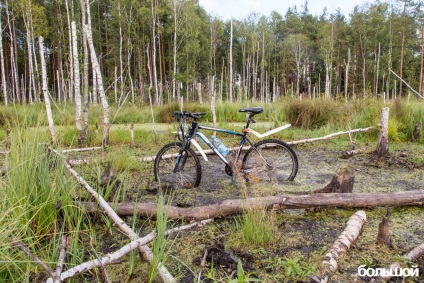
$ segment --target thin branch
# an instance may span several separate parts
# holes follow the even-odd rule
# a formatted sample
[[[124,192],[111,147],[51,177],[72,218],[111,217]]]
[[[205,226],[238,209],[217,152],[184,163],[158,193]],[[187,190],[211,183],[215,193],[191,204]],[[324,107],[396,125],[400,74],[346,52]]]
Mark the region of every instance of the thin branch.
[[[406,82],[399,76],[393,71],[389,68],[390,73],[391,72],[404,83],[405,83],[406,86],[421,98],[424,99],[424,97],[421,95],[415,90]]]
[[[36,256],[32,253],[33,252],[22,243],[17,240],[18,239],[13,239],[13,240],[12,244],[17,248],[23,251],[24,252],[37,263],[49,274],[49,276],[54,278],[55,275],[53,270],[43,262]]]
[[[152,231],[151,233],[143,237],[133,241],[114,252],[106,255],[104,257],[86,262],[72,268],[62,273],[61,280],[65,280],[79,274],[97,267],[108,265],[113,263],[125,255],[134,250],[151,242],[154,238],[156,233]],[[165,232],[165,235],[180,231],[189,229],[194,227],[198,227],[209,223],[213,221],[213,219],[208,219],[202,221],[193,223],[186,225],[170,229]]]

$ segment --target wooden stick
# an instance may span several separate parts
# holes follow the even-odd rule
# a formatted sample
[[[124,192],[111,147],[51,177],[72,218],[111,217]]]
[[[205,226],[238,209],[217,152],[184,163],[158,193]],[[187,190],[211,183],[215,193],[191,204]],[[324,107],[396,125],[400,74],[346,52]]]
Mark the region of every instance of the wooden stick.
[[[50,276],[50,277],[54,277],[55,274],[54,273],[52,269],[43,262],[36,256],[32,253],[30,249],[26,247],[23,243],[19,242],[17,239],[13,239],[13,240],[12,244],[17,248],[23,251],[44,269]]]
[[[98,150],[102,149],[102,147],[91,147],[89,148],[79,148],[63,150],[60,151],[62,154],[72,152],[83,152],[87,151]]]
[[[120,230],[129,236],[131,240],[135,240],[139,238],[138,234],[133,231],[118,215],[112,208],[104,199],[101,195],[100,195],[79,175],[69,164],[65,164],[66,169],[74,176],[79,183],[84,186],[87,191],[97,200],[100,206],[108,216],[115,224]],[[172,275],[169,272],[163,265],[160,265],[159,270],[159,274],[162,280],[166,283],[176,282]],[[149,247],[145,246],[139,246],[138,248],[144,259],[151,264],[153,260],[153,256],[152,252]],[[57,150],[53,150],[56,154],[60,155]]]
[[[90,245],[97,259],[100,264],[100,268],[103,276],[106,283],[111,283],[110,279],[106,270],[105,265],[101,262],[100,258],[95,249],[92,242],[92,237],[90,237]]]
[[[155,232],[151,232],[151,233],[143,237],[133,241],[114,252],[106,255],[100,259],[96,259],[83,263],[68,270],[62,273],[61,280],[65,280],[74,276],[82,273],[97,267],[108,265],[113,263],[119,259],[133,250],[138,248],[147,244],[153,240],[155,236]],[[170,229],[165,232],[166,235],[176,232],[189,229],[195,227],[199,227],[213,221],[212,219],[208,219],[203,221],[197,222],[182,226]]]

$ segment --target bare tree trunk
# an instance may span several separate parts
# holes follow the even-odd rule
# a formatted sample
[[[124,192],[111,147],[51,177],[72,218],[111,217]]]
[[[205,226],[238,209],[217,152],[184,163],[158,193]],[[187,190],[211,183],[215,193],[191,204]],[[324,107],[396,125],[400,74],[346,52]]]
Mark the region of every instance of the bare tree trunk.
[[[90,50],[92,65],[96,75],[96,83],[98,88],[103,109],[103,125],[104,127],[102,141],[102,147],[104,148],[108,146],[109,142],[109,131],[111,125],[109,121],[109,117],[110,113],[109,106],[103,85],[103,81],[99,63],[97,57],[92,38],[91,23],[90,7],[89,0],[86,1],[87,8],[87,22],[88,24],[84,26],[84,28],[87,38],[88,43]]]
[[[346,64],[345,77],[345,91],[344,89],[345,94],[345,98],[346,104],[348,101],[348,88],[349,74],[349,70],[351,59],[351,51],[349,47],[348,49],[348,60]]]
[[[74,94],[76,110],[75,118],[78,135],[78,147],[82,148],[83,144],[83,131],[81,119],[82,110],[82,106],[80,86],[80,74],[79,65],[77,37],[76,24],[74,20],[71,23],[72,44],[73,58],[74,65],[72,69],[74,72]]]
[[[149,99],[150,108],[152,120],[152,128],[155,138],[155,142],[157,142],[157,134],[155,128],[155,121],[154,117],[153,104],[151,94],[151,92],[153,85],[152,79],[153,81],[150,65],[150,61],[149,46],[147,46],[146,52],[147,56],[148,64],[147,62],[149,76],[150,80],[149,89],[148,93]]]
[[[151,11],[152,13],[152,40],[151,38],[152,46],[152,59],[153,77],[153,81],[155,89],[155,105],[159,105],[160,103],[159,95],[158,90],[157,76],[156,63],[156,39],[155,41],[156,35],[156,24],[155,20],[156,16],[155,9],[155,1],[152,1]]]
[[[374,92],[374,94],[377,98],[378,94],[378,90],[379,76],[380,60],[381,47],[381,43],[379,41],[377,57],[376,72],[375,87]]]
[[[69,30],[68,35],[70,40],[69,41],[69,87],[69,93],[68,93],[70,101],[73,101],[74,99],[72,95],[74,93],[73,89],[74,81],[74,73],[72,69],[74,65],[73,59],[72,44],[72,39],[71,41],[72,35],[72,30],[71,25],[70,12],[68,4],[68,0],[65,0],[66,9],[67,15],[68,28]]]
[[[381,125],[379,139],[376,151],[374,152],[374,156],[378,158],[379,159],[383,159],[388,155],[389,149],[388,133],[389,119],[389,108],[387,107],[382,109],[381,116]]]
[[[420,72],[419,89],[419,93],[424,95],[423,90],[423,81],[424,63],[424,25],[421,29],[422,42],[421,55],[421,65]]]
[[[213,126],[216,127],[217,120],[216,113],[216,95],[214,86],[215,76],[212,77],[211,92],[211,106],[213,122]],[[213,135],[216,136],[216,132],[214,132]]]
[[[39,49],[41,62],[42,74],[42,87],[43,93],[46,109],[49,127],[52,139],[52,143],[55,144],[56,142],[56,138],[54,126],[54,122],[52,113],[51,109],[50,100],[48,92],[47,76],[46,69],[46,65],[44,57],[44,52],[43,39],[40,35],[39,40]]]
[[[89,54],[87,42],[87,38],[85,32],[82,32],[82,38],[84,55],[83,68],[83,81],[84,103],[84,128],[83,141],[85,141],[88,135],[89,119]],[[86,16],[86,9],[84,4],[84,0],[80,0],[82,17],[82,27],[87,23]]]
[[[172,85],[172,99],[175,99],[176,93],[176,80],[175,78],[177,70],[177,0],[173,0],[174,23],[173,40],[173,66]]]
[[[203,83],[199,82],[197,84],[197,90],[199,102],[199,104],[203,104],[202,93],[202,84]]]
[[[229,60],[229,99],[231,103],[233,100],[233,94],[232,90],[233,86],[233,59],[232,50],[233,32],[233,23],[231,18],[230,25],[230,41]]]
[[[3,33],[2,24],[2,12],[0,12],[0,59],[1,69],[1,73],[2,81],[1,79],[4,103],[6,106],[8,103],[8,97],[6,81],[5,64],[3,48],[3,41],[2,37]]]

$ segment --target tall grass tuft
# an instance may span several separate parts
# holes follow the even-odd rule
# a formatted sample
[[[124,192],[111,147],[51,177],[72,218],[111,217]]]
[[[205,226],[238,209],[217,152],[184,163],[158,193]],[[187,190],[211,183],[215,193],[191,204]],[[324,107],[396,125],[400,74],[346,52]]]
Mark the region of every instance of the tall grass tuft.
[[[71,194],[75,185],[64,178],[64,167],[60,159],[50,152],[46,144],[41,143],[42,139],[38,131],[25,131],[25,126],[17,126],[13,133],[13,142],[5,162],[7,169],[7,175],[0,180],[0,257],[2,261],[0,265],[0,282],[29,282],[31,274],[37,273],[38,266],[30,260],[25,254],[16,251],[12,244],[12,238],[25,243],[39,258],[48,263],[56,261],[60,246],[60,234],[68,230],[79,230],[78,220],[81,216],[79,210],[73,207]]]
[[[251,208],[246,210],[240,218],[236,218],[236,236],[245,244],[253,246],[262,246],[271,243],[275,238],[275,233],[276,229],[275,224],[275,217],[272,212],[268,212],[264,209],[258,206],[255,206]]]
[[[149,271],[149,277],[148,282],[153,283],[158,274],[159,268],[165,264],[169,256],[169,252],[170,250],[167,246],[168,242],[168,238],[165,232],[167,231],[168,217],[165,211],[165,198],[162,192],[160,192],[157,202],[156,223],[156,234],[155,238],[152,243],[152,247],[153,259]],[[169,203],[172,200],[168,200]]]

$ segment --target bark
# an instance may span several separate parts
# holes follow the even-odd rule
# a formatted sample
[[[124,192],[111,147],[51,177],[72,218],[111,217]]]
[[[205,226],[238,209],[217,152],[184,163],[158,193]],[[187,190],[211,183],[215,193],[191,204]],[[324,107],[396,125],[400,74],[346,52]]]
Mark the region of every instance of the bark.
[[[169,219],[201,220],[211,218],[224,217],[230,215],[241,213],[247,208],[257,205],[270,209],[280,209],[335,208],[339,207],[348,208],[395,207],[400,206],[423,205],[424,201],[424,189],[422,190],[417,190],[401,192],[375,193],[337,193],[315,194],[293,195],[284,195],[255,198],[226,200],[219,203],[203,206],[183,208],[169,206],[165,209]],[[156,213],[156,205],[153,203],[121,203],[116,205],[116,211],[119,215],[126,216],[134,215],[135,210],[139,216],[147,217],[153,217]],[[96,203],[80,203],[86,208],[88,213],[93,213],[97,211],[98,207]]]
[[[84,104],[84,126],[83,141],[84,143],[88,135],[89,119],[89,54],[87,40],[86,35],[83,31],[82,38],[84,55],[83,64],[83,82]],[[84,4],[84,0],[80,0],[82,17],[82,26],[86,25],[86,9]]]
[[[140,238],[137,233],[130,228],[118,215],[106,201],[73,169],[72,169],[70,165],[66,164],[65,167],[78,182],[85,187],[85,188],[97,201],[97,205],[101,207],[105,214],[115,223],[116,227],[129,236],[130,239],[133,240]],[[153,256],[152,252],[148,246],[141,245],[137,247],[144,259],[150,263],[154,262],[153,261]],[[163,282],[167,283],[176,282],[172,276],[167,270],[164,266],[159,266],[159,274]],[[54,152],[58,154],[57,150]]]
[[[65,280],[92,269],[98,267],[104,266],[115,262],[133,250],[139,248],[140,246],[144,246],[153,240],[155,236],[155,231],[143,237],[138,239],[137,239],[124,246],[118,250],[112,253],[108,254],[101,258],[89,261],[74,267],[64,272],[61,276],[61,280]],[[199,222],[193,223],[168,230],[164,233],[167,235],[171,233],[186,230],[194,227],[198,227],[213,221],[210,219]]]
[[[423,91],[423,82],[424,64],[424,25],[421,29],[422,42],[421,51],[421,66],[420,71],[419,88],[419,92],[420,94],[424,94]]]
[[[157,75],[156,60],[156,40],[155,42],[156,34],[156,26],[155,19],[156,15],[155,8],[155,1],[152,1],[152,5],[151,9],[152,15],[152,59],[153,77],[154,81],[153,81],[155,89],[155,105],[159,105],[160,101],[158,91]]]
[[[3,101],[6,106],[8,103],[8,97],[6,81],[5,64],[4,54],[3,47],[3,41],[2,37],[3,33],[2,24],[2,12],[0,12],[0,57],[1,75],[2,79],[1,79],[3,95]]]
[[[374,153],[374,157],[380,159],[380,160],[386,158],[388,154],[389,150],[388,130],[389,122],[389,109],[390,108],[386,107],[382,109],[381,116],[381,125],[379,138],[377,148],[375,152]]]
[[[338,267],[337,260],[347,252],[351,245],[357,238],[361,234],[362,228],[366,221],[366,213],[362,210],[355,213],[349,220],[346,225],[345,229],[326,254],[322,263],[324,267],[323,273],[327,276],[336,271]]]
[[[348,92],[348,87],[349,75],[349,71],[351,59],[351,51],[349,47],[348,50],[348,59],[346,64],[345,75],[345,88],[344,90],[345,94],[345,98],[346,104],[348,101],[348,97],[349,99]]]
[[[392,241],[391,243],[391,238],[389,232],[389,221],[387,217],[383,217],[381,222],[379,223],[377,239],[376,243],[383,244],[389,247],[389,248],[393,248]]]
[[[413,133],[413,139],[414,141],[418,141],[420,134],[421,123],[419,122],[418,121],[415,125]]]
[[[352,193],[353,189],[354,180],[355,174],[355,170],[351,165],[347,165],[338,169],[335,176],[333,178],[330,183],[323,188],[318,190],[315,190],[314,193]]]
[[[74,72],[74,93],[75,105],[76,109],[75,116],[76,125],[78,133],[78,147],[82,147],[83,141],[83,131],[81,118],[82,110],[82,106],[80,86],[80,74],[79,65],[77,37],[76,24],[74,20],[71,23],[72,47],[74,67],[72,68]]]
[[[231,103],[233,100],[233,94],[232,90],[233,84],[233,66],[232,62],[233,62],[232,54],[232,50],[233,32],[233,23],[231,18],[230,25],[230,38],[229,63],[229,99]]]
[[[51,108],[49,95],[48,91],[47,82],[46,63],[44,57],[44,50],[43,37],[39,36],[39,49],[41,62],[42,74],[42,88],[44,100],[46,108],[48,123],[52,139],[52,143],[55,144],[56,142],[56,136],[54,126],[54,122]]]
[[[424,255],[424,244],[421,244],[412,250],[408,253],[403,256],[403,260],[404,258],[406,262],[411,262],[417,259],[423,255]],[[401,268],[402,263],[400,262],[396,262],[392,264],[391,264],[389,268],[386,269],[390,270],[395,270]],[[392,277],[389,276],[382,276],[383,279],[388,280]]]
[[[103,149],[109,145],[109,132],[111,124],[109,122],[109,117],[110,113],[109,106],[103,85],[103,80],[101,71],[94,46],[92,37],[91,24],[91,20],[89,1],[87,0],[86,5],[87,3],[87,22],[88,24],[84,26],[84,30],[86,34],[90,52],[93,69],[95,71],[96,79],[96,83],[99,92],[103,110],[103,124],[104,128],[103,130],[102,145]]]

